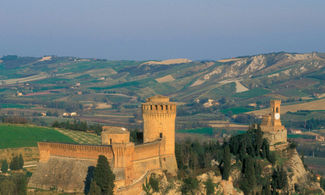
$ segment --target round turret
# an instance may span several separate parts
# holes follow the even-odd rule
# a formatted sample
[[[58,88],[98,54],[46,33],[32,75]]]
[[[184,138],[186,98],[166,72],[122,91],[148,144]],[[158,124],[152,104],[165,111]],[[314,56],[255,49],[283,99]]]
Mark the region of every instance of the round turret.
[[[143,129],[144,131],[143,139],[144,143],[153,142],[153,141],[165,139],[165,151],[170,154],[174,154],[175,132],[176,105],[174,102],[169,102],[169,98],[164,96],[158,95],[159,96],[154,96],[147,99],[147,102],[142,104],[142,109],[144,125]]]

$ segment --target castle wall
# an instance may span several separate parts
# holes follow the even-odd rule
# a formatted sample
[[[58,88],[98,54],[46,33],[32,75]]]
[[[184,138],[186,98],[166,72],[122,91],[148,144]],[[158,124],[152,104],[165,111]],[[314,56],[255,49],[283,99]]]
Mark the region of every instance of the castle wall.
[[[113,154],[112,147],[110,146],[103,146],[81,145],[72,144],[54,143],[44,142],[40,142],[39,141],[38,146],[40,153],[40,161],[43,162],[47,162],[50,156],[59,156],[75,158],[88,159],[92,159],[97,160],[99,155],[105,155],[107,159],[112,160],[113,158]]]
[[[140,145],[135,146],[135,148],[133,156],[133,167],[134,171],[133,173],[136,178],[140,177],[142,175],[148,171],[161,168],[160,161],[160,157],[161,141],[155,141],[157,142],[148,143]]]

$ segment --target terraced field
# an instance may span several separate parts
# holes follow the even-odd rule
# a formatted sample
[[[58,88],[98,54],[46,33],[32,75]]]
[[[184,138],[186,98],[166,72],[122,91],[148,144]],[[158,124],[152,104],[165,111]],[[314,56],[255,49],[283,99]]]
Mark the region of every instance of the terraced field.
[[[56,129],[56,130],[72,139],[76,142],[80,144],[85,144],[100,145],[101,143],[101,137],[96,135],[96,134],[84,132],[79,131],[75,131],[62,129]]]

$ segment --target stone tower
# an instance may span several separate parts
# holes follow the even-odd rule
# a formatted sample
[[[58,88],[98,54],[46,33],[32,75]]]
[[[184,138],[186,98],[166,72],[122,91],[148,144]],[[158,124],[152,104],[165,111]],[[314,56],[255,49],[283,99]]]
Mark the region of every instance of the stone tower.
[[[153,141],[162,140],[164,144],[163,143],[164,151],[165,155],[174,155],[175,151],[175,129],[176,107],[176,103],[170,102],[168,97],[157,95],[147,99],[147,102],[142,104],[143,122],[144,122],[143,131],[143,139],[144,143],[155,142]]]
[[[271,115],[273,126],[278,127],[282,126],[280,118],[280,110],[281,100],[272,100],[270,101],[271,111]]]
[[[263,116],[263,119],[261,125],[261,129],[264,133],[264,137],[268,140],[270,145],[270,149],[275,150],[284,148],[287,144],[287,131],[285,127],[281,124],[280,115],[280,110],[281,100],[271,100],[270,103],[271,112],[270,113]]]

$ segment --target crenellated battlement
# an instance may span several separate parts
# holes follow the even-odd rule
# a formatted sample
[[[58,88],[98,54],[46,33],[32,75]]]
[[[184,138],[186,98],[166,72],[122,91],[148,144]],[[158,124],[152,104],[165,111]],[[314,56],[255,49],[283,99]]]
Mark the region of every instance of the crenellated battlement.
[[[146,103],[142,104],[142,112],[145,114],[159,114],[157,113],[164,114],[176,114],[176,104],[172,103],[167,103],[169,104],[164,103],[160,104],[158,103],[154,103],[148,102],[150,103]]]

